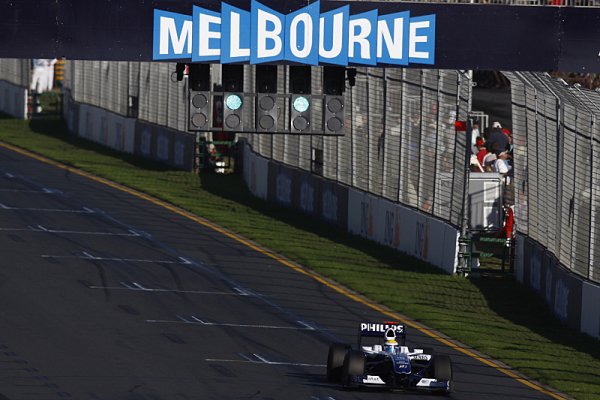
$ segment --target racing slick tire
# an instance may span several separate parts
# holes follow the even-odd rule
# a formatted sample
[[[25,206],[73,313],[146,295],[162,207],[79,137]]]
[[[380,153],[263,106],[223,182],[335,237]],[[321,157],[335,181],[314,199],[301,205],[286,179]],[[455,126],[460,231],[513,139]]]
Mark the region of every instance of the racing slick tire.
[[[349,350],[344,359],[343,366],[342,381],[342,385],[345,389],[352,387],[352,377],[360,375],[360,376],[364,375],[365,363],[365,357],[363,352],[355,350]]]
[[[446,356],[435,356],[433,359],[433,376],[436,380],[441,381],[449,381],[449,386],[445,393],[449,393],[451,388],[453,375],[452,368],[452,363],[450,357]]]
[[[330,382],[339,382],[342,376],[343,370],[344,360],[348,351],[348,345],[341,343],[333,343],[329,349],[327,363],[327,380]]]

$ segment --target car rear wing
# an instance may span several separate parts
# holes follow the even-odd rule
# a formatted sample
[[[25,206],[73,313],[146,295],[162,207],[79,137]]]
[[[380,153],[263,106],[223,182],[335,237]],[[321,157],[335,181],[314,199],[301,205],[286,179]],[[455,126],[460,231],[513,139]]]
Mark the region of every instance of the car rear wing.
[[[363,337],[378,337],[384,340],[385,334],[388,330],[393,330],[400,345],[404,345],[406,336],[406,326],[402,324],[395,322],[387,321],[382,323],[362,322],[359,326],[358,344],[360,348]]]

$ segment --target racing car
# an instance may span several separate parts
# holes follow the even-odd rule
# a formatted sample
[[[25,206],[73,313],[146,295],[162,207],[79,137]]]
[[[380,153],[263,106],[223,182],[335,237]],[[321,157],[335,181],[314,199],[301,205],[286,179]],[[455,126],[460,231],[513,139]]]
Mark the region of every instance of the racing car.
[[[440,355],[434,355],[431,349],[414,349],[410,351],[406,344],[406,326],[395,322],[373,323],[364,322],[360,324],[358,338],[358,349],[353,349],[351,345],[342,343],[332,343],[329,349],[327,363],[327,379],[331,382],[338,382],[346,389],[365,387],[379,387],[394,390],[422,390],[449,394],[452,386],[452,365],[451,360],[448,356]],[[372,338],[375,343],[367,345],[362,338]]]

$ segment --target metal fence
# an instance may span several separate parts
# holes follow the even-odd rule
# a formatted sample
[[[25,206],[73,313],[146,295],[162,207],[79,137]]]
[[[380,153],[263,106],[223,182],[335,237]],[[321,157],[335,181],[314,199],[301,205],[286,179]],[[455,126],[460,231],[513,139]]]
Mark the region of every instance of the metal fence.
[[[600,128],[596,122],[600,117],[600,93],[567,84],[546,74],[536,73],[504,73],[511,79],[515,172],[517,230],[542,244],[559,259],[561,263],[574,272],[596,282],[600,282],[600,201],[598,192],[600,159],[598,151],[600,140]]]
[[[175,68],[175,63],[121,62],[93,61],[69,61],[66,66],[65,81],[65,86],[70,92],[75,101],[100,107],[118,114],[140,119],[148,122],[182,131],[187,130],[187,82],[179,82],[171,80],[171,75]]]
[[[455,134],[454,123],[456,115],[464,119],[470,106],[472,81],[469,74],[455,71],[404,69],[358,68],[355,87],[347,86],[345,95],[346,111],[345,116],[346,136],[336,137],[253,134],[244,135],[255,151],[268,158],[315,173],[376,195],[417,208],[457,225],[460,221],[465,137]],[[65,86],[70,90],[75,101],[95,105],[123,115],[137,116],[139,119],[185,132],[187,123],[187,82],[175,82],[171,76],[176,66],[171,63],[149,63],[82,61],[68,62]],[[312,67],[312,93],[316,95],[312,107],[313,124],[320,125],[322,116],[322,102],[318,100],[322,92],[322,68]],[[245,126],[254,126],[253,97],[245,96],[246,110],[242,119]],[[281,129],[289,123],[288,98],[280,97],[278,106],[282,113],[278,121]],[[278,66],[278,92],[283,93],[289,79],[289,67]],[[252,92],[254,87],[254,65],[245,67],[244,92]],[[213,83],[220,81],[220,65],[212,65]]]
[[[456,134],[452,123],[456,115],[463,120],[470,109],[471,77],[459,71],[359,68],[355,86],[346,88],[346,136],[336,137],[251,134],[244,135],[255,151],[266,157],[319,175],[378,196],[413,207],[460,226],[463,181],[464,137]],[[597,143],[600,138],[595,120],[600,111],[600,93],[567,85],[543,73],[506,73],[512,84],[517,229],[545,246],[573,271],[594,281],[600,281],[600,270],[593,254],[600,254],[598,215],[597,173],[592,166],[598,165]],[[96,105],[123,115],[136,116],[146,121],[185,132],[187,123],[187,88],[185,82],[173,82],[174,63],[128,63],[73,61],[67,65],[67,85],[76,101]],[[313,94],[321,94],[322,69],[314,67],[312,76]],[[244,90],[251,93],[253,86],[254,66],[246,66]],[[279,98],[279,109],[284,110],[279,122],[282,127],[289,122],[287,98]],[[283,92],[288,80],[287,67],[279,66],[279,91]],[[323,104],[317,101],[312,107],[318,125]],[[253,125],[254,113],[246,111],[243,124]],[[220,67],[214,64],[212,73],[216,80],[220,79]],[[253,99],[247,98],[251,111]]]
[[[387,199],[414,207],[448,221],[458,227],[461,217],[465,136],[456,134],[454,124],[456,117],[464,119],[470,106],[472,81],[470,75],[456,71],[403,69],[358,68],[355,87],[347,86],[345,94],[345,119],[346,135],[341,137],[274,135],[245,135],[255,150],[265,157],[321,175],[327,178]],[[313,82],[321,82],[321,68],[313,68]],[[313,85],[313,93],[320,94],[320,85]],[[318,115],[321,105],[317,104],[313,111]]]
[[[4,59],[0,61],[0,80],[3,80],[19,86],[29,87],[31,75],[31,60],[27,59]]]

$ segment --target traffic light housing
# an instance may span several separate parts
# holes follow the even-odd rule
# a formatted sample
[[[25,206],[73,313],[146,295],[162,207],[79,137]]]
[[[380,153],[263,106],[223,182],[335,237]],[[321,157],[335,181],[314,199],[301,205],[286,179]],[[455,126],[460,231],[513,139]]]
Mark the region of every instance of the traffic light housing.
[[[255,77],[256,109],[255,128],[257,132],[273,132],[277,130],[278,121],[277,90],[278,71],[276,65],[257,65]]]
[[[223,105],[223,131],[239,131],[243,130],[243,107],[244,101],[243,94],[244,72],[244,66],[239,64],[223,64],[222,69]]]
[[[210,64],[190,64],[188,68],[188,86],[189,100],[188,131],[208,131],[212,127],[211,116],[210,76]]]
[[[345,90],[345,76],[346,72],[344,67],[328,66],[323,69],[323,90],[325,95],[324,102],[323,130],[325,134],[331,134],[338,135],[343,133],[344,121],[344,98],[343,94]]]
[[[311,88],[311,66],[289,66],[289,92],[291,93],[290,104],[290,133],[311,133],[311,111],[312,107]]]
[[[176,73],[175,71],[177,81],[181,81],[183,80],[186,67],[186,64],[184,63],[177,63],[176,66]]]

